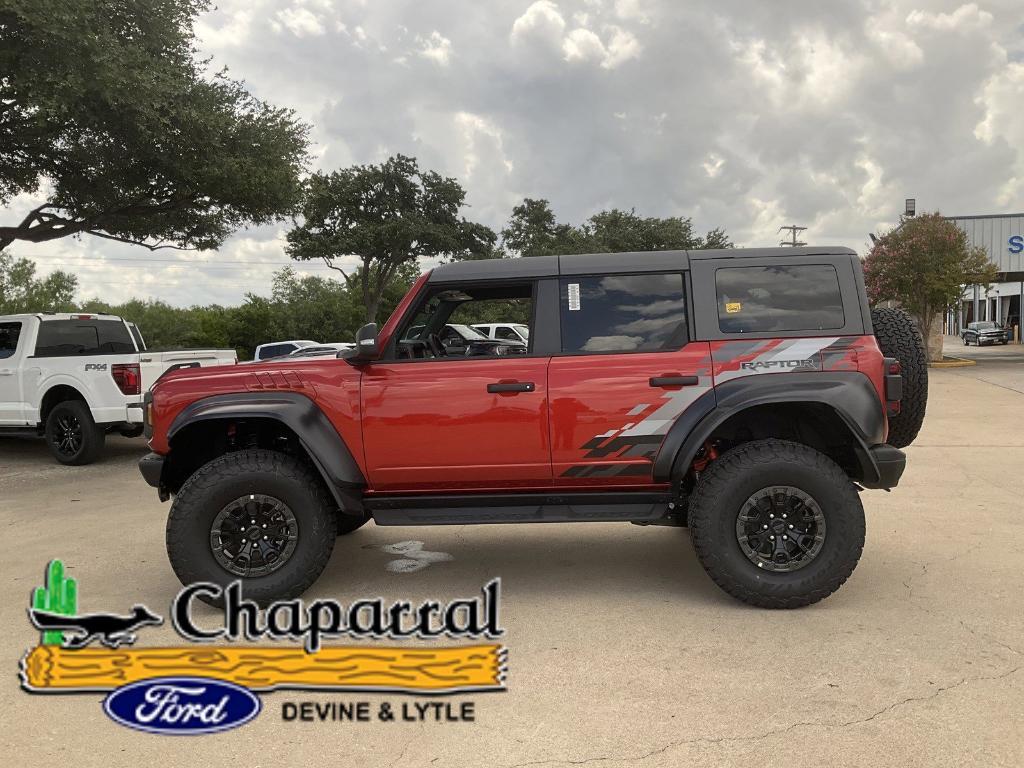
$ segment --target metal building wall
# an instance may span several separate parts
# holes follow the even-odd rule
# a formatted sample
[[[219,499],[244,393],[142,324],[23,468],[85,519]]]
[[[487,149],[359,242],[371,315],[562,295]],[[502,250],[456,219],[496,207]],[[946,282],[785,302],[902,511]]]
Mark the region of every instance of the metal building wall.
[[[972,244],[984,247],[993,263],[997,265],[1001,273],[1024,273],[1024,252],[1015,254],[1009,251],[1009,238],[1015,235],[1024,235],[1024,214],[1008,214],[1006,215],[987,215],[963,217],[950,217],[953,222],[966,232]]]

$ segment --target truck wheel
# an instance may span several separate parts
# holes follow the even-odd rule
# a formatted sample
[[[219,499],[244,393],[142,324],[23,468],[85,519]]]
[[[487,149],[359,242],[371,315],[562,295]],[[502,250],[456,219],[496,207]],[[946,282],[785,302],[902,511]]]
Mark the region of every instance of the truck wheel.
[[[120,428],[118,431],[121,436],[128,438],[136,438],[142,435],[144,431],[144,425],[139,424],[139,425],[128,426]]]
[[[912,319],[905,311],[893,308],[877,308],[872,310],[872,324],[880,349],[885,356],[899,359],[902,368],[903,388],[900,413],[889,417],[888,444],[901,449],[911,444],[917,436],[924,420],[928,394],[928,365],[921,333]]]
[[[795,608],[815,603],[837,590],[853,572],[862,551],[865,535],[863,508],[855,488],[842,469],[829,458],[806,445],[773,439],[748,442],[725,453],[702,473],[689,505],[689,526],[696,555],[711,578],[726,592],[748,604],[768,608]]]
[[[48,414],[45,425],[45,438],[52,454],[57,461],[66,465],[85,465],[96,461],[105,446],[105,431],[96,425],[87,404],[80,400],[66,400],[55,405]]]
[[[171,506],[166,531],[166,546],[171,565],[182,584],[206,581],[225,586],[236,579],[242,582],[242,594],[262,606],[279,599],[299,597],[322,573],[331,555],[336,535],[336,514],[320,478],[297,458],[269,450],[253,449],[225,454],[202,467],[186,481]],[[223,598],[214,600],[199,596],[211,604],[223,606]]]

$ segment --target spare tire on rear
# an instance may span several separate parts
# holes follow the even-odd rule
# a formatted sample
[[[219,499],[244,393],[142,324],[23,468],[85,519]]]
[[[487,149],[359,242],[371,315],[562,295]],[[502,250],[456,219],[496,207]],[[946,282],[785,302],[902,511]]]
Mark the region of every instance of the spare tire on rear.
[[[903,385],[900,413],[889,418],[888,444],[900,449],[910,445],[917,436],[924,420],[928,393],[928,363],[922,336],[911,316],[903,310],[894,308],[874,308],[871,313],[874,334],[884,356],[898,359],[902,369]]]

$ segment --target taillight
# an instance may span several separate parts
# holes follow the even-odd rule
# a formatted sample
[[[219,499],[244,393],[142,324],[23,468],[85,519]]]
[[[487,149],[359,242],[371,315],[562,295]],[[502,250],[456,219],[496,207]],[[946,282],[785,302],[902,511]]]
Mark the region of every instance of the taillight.
[[[886,357],[884,361],[884,393],[888,408],[888,412],[890,416],[898,414],[902,397],[903,386],[902,375],[902,367],[899,359]]]
[[[116,363],[111,366],[112,376],[120,391],[125,395],[137,395],[141,394],[141,376],[140,365],[137,363],[128,363],[126,364]]]

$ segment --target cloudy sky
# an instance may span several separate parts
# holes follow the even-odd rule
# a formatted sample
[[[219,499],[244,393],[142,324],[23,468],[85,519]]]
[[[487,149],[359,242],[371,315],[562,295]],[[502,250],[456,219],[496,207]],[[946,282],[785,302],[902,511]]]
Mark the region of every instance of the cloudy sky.
[[[1024,4],[1019,0],[774,0],[221,0],[197,25],[202,49],[263,98],[293,108],[313,126],[315,162],[322,169],[379,161],[396,152],[418,156],[421,165],[460,179],[468,191],[468,216],[499,229],[523,196],[549,198],[561,220],[575,223],[606,207],[634,208],[644,215],[687,215],[703,230],[721,225],[740,246],[776,245],[782,224],[806,225],[808,242],[864,248],[868,232],[894,224],[906,197],[917,197],[918,209],[960,214],[1024,211]],[[83,295],[118,300],[134,295],[161,298],[176,304],[238,301],[246,291],[268,292],[269,277],[285,260],[279,228],[240,231],[217,253],[149,252],[93,238],[13,248],[15,254],[36,258],[43,272],[59,266],[79,274]]]

